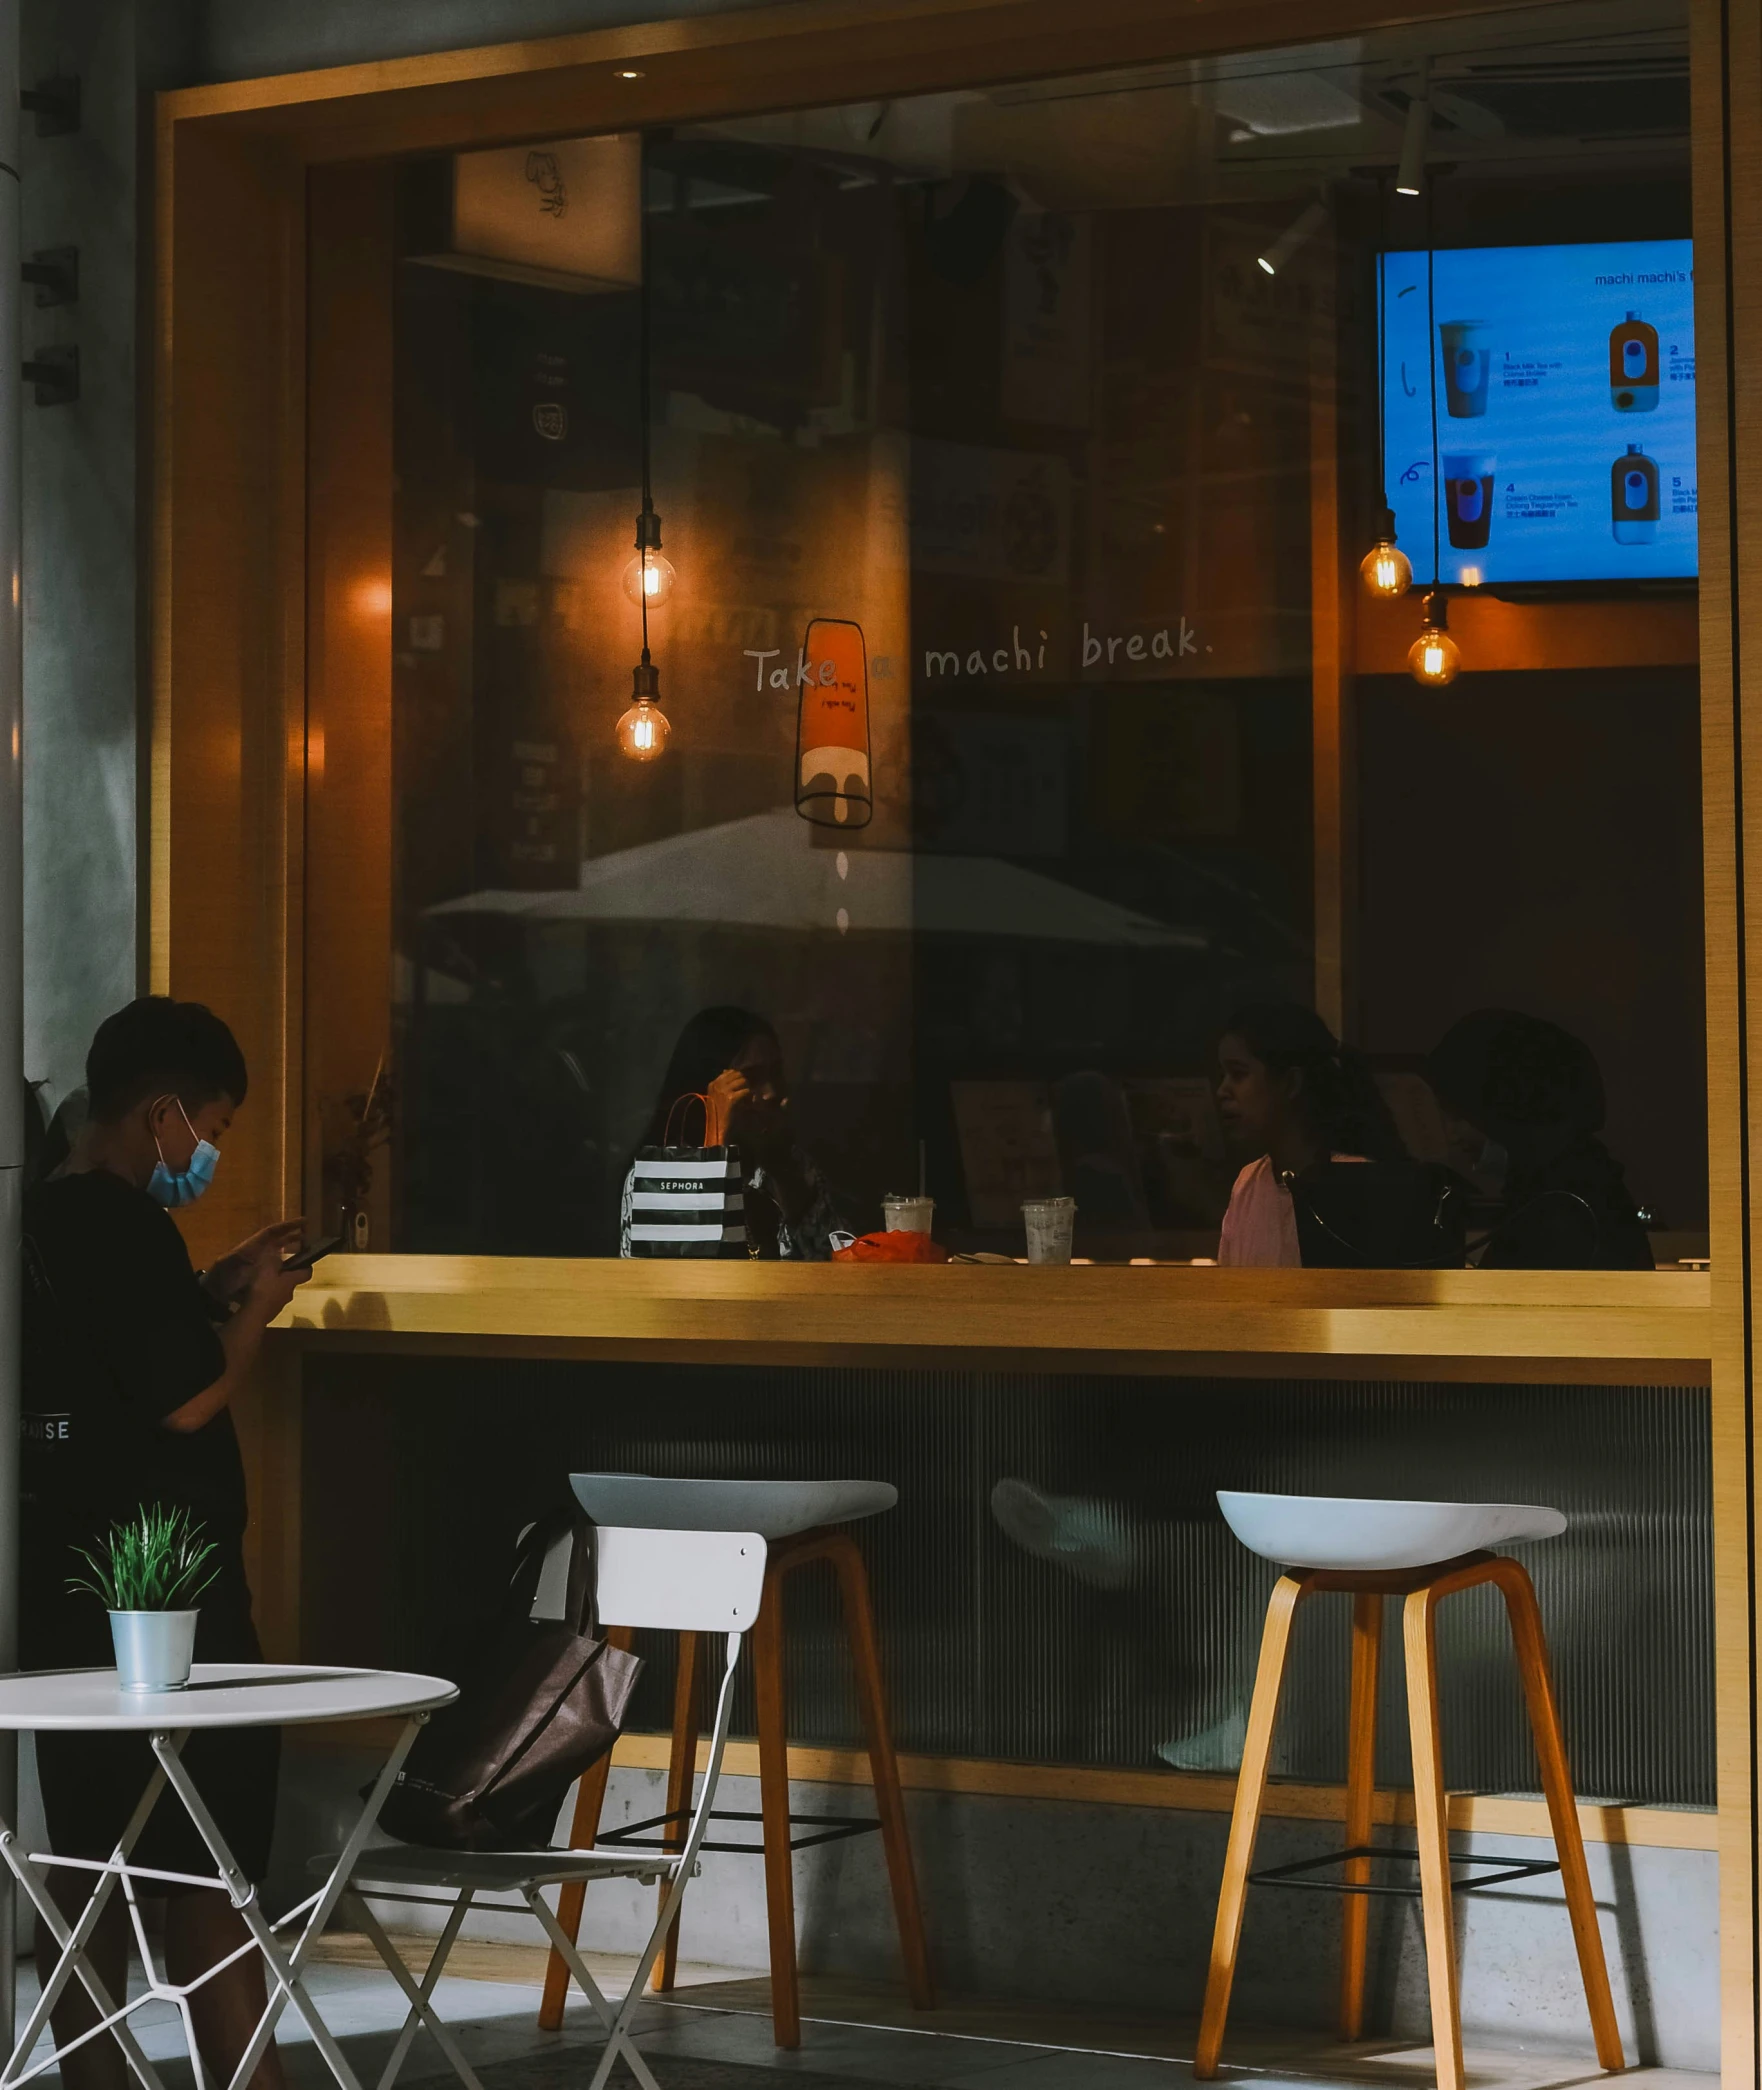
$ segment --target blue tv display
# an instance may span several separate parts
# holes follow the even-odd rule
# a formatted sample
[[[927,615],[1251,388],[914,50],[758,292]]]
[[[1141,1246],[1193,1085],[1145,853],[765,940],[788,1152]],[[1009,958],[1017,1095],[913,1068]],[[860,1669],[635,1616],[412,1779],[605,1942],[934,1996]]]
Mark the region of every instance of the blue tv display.
[[[1386,253],[1381,259],[1379,303],[1383,334],[1385,474],[1399,538],[1419,581],[1473,584],[1694,577],[1698,570],[1692,247],[1687,239]]]

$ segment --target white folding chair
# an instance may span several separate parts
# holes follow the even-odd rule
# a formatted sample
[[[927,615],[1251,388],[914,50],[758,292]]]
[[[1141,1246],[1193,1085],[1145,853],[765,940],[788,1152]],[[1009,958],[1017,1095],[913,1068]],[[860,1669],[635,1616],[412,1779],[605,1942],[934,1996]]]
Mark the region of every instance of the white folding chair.
[[[707,1766],[682,1849],[609,1847],[587,1850],[458,1852],[397,1844],[367,1849],[353,1868],[341,1907],[369,1939],[410,2002],[410,2010],[377,2089],[391,2090],[419,2028],[427,2027],[467,2090],[483,2090],[458,2043],[433,2006],[435,1990],[466,1916],[478,1895],[518,1893],[568,1966],[607,2031],[607,2042],[587,2090],[602,2090],[620,2053],[644,2090],[660,2089],[631,2040],[629,2026],[690,1878],[696,1871],[721,1772],[741,1642],[759,1612],[767,1554],[766,1542],[754,1533],[598,1527],[598,1612],[602,1625],[727,1634],[727,1663],[715,1711]],[[656,1921],[616,2013],[544,1897],[545,1887],[615,1877],[669,1882]],[[415,1981],[366,1899],[439,1905],[449,1910],[422,1981]],[[534,1614],[560,1616],[567,1541],[547,1561]]]

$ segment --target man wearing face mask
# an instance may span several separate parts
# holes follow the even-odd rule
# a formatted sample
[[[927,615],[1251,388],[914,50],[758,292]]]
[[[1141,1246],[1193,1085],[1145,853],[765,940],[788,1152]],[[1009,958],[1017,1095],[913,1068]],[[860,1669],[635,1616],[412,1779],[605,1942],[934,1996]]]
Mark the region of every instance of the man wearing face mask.
[[[265,1331],[307,1273],[282,1267],[303,1233],[299,1221],[269,1226],[198,1277],[170,1209],[197,1200],[213,1180],[221,1143],[247,1091],[246,1065],[229,1028],[205,1007],[154,996],[136,1000],[101,1024],[88,1055],[89,1116],[61,1167],[25,1194],[21,1650],[27,1669],[111,1664],[108,1619],[97,1598],[65,1587],[82,1565],[73,1549],[99,1546],[110,1526],[153,1506],[185,1511],[214,1545],[218,1572],[199,1598],[198,1661],[260,1660],[244,1569],[245,1478],[229,1404],[251,1370]],[[42,1735],[37,1757],[51,1847],[58,1855],[102,1859],[110,1855],[152,1769],[143,1739],[129,1736]],[[280,1737],[270,1728],[195,1736],[184,1760],[249,1877],[260,1882],[268,1866]],[[197,2039],[208,2067],[227,2080],[263,2006],[262,1963],[249,1953],[190,1996]],[[247,1932],[225,1895],[168,1888],[165,1948],[171,1979],[184,1983],[246,1943]],[[108,2037],[65,2051],[93,2016],[76,1983],[53,2018],[68,2090],[121,2090],[128,2077],[122,2052]],[[212,1868],[183,1810],[162,1800],[134,1852],[137,1865],[200,1874]],[[123,1993],[127,1914],[118,1896],[101,1921],[93,1952],[112,1995]],[[254,2078],[255,2090],[278,2090],[281,2069],[272,2046]]]

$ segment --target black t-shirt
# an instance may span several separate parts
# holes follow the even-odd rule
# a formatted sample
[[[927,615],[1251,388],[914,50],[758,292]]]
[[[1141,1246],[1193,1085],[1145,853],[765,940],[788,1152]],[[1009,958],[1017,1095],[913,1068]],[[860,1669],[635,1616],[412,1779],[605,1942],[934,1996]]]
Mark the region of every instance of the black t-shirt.
[[[24,1203],[23,1451],[27,1581],[35,1570],[51,1589],[65,1576],[67,1544],[92,1544],[114,1522],[155,1504],[188,1510],[225,1555],[235,1554],[247,1519],[244,1476],[234,1425],[226,1408],[193,1433],[168,1429],[162,1420],[222,1377],[227,1360],[182,1237],[169,1215],[142,1191],[104,1169],[54,1178],[29,1190]]]

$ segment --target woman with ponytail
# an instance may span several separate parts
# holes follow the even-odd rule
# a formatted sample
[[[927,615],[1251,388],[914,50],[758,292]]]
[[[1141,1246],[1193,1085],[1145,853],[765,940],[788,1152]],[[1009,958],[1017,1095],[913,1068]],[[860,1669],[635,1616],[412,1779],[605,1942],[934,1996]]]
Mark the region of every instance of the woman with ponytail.
[[[1219,1104],[1226,1132],[1257,1156],[1239,1174],[1223,1221],[1219,1263],[1252,1266],[1300,1266],[1303,1260],[1290,1180],[1325,1162],[1401,1162],[1405,1153],[1393,1120],[1364,1058],[1338,1041],[1318,1015],[1294,1002],[1267,1002],[1239,1008],[1221,1037]]]

